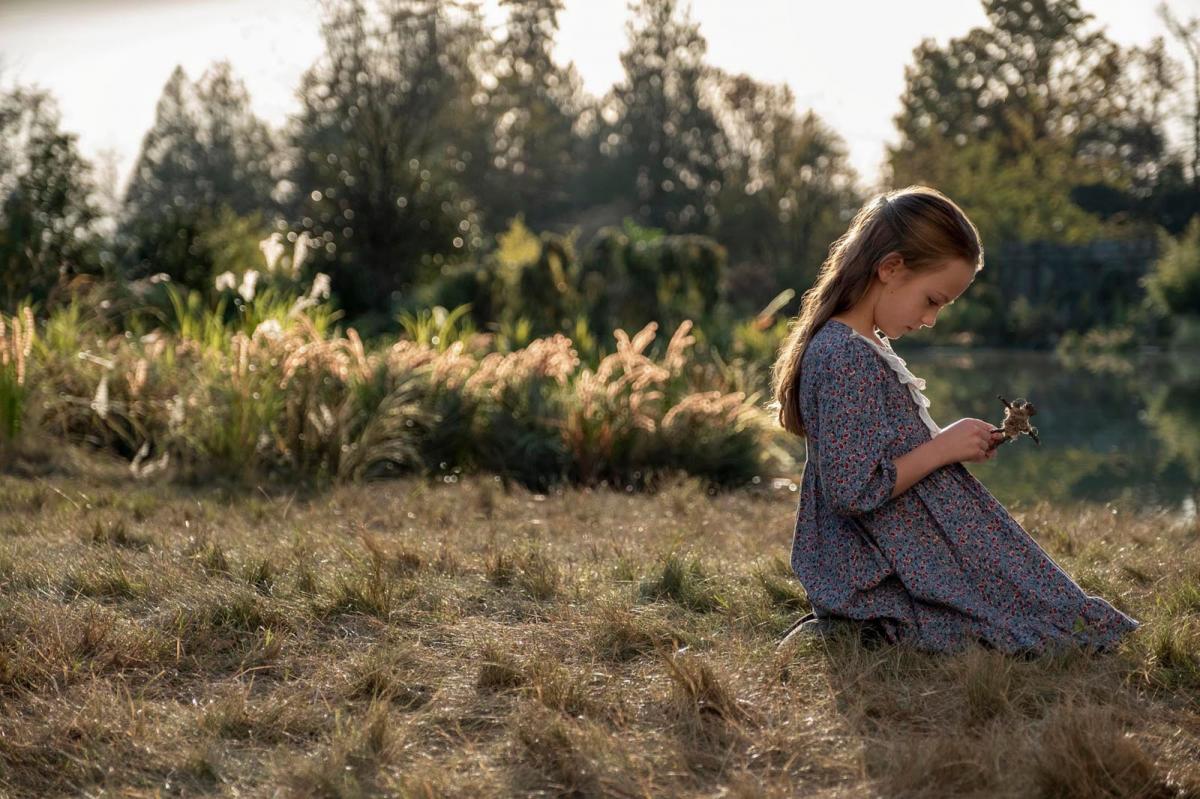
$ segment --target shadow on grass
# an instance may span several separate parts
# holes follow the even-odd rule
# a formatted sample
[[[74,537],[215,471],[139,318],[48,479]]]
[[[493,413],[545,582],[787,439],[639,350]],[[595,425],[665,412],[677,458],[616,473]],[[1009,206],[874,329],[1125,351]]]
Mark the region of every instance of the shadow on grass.
[[[1065,647],[1034,658],[1017,658],[975,643],[954,654],[926,653],[906,643],[864,647],[853,627],[843,626],[827,636],[802,637],[778,654],[778,679],[787,683],[800,669],[818,668],[829,685],[838,717],[862,744],[860,757],[864,772],[884,796],[943,796],[1170,797],[1197,796],[1195,785],[1184,787],[1180,776],[1157,765],[1151,740],[1136,733],[1146,727],[1145,663],[1138,655],[1140,645],[1130,641],[1115,653],[1097,656],[1079,647]]]

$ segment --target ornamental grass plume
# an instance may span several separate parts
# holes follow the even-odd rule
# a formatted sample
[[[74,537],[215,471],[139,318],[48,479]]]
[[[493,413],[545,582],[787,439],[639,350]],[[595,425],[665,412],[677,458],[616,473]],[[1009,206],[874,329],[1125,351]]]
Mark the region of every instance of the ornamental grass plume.
[[[0,441],[7,442],[14,440],[21,430],[27,410],[27,369],[36,333],[34,318],[31,307],[25,305],[18,314],[7,318],[0,313]]]
[[[683,398],[665,414],[662,420],[662,428],[670,429],[686,417],[707,417],[714,425],[735,424],[745,404],[745,392],[726,393],[716,390],[690,394]]]
[[[433,424],[435,416],[422,406],[424,369],[413,362],[403,363],[378,353],[368,353],[356,330],[350,327],[344,337],[326,338],[303,315],[290,333],[272,343],[283,348],[279,359],[282,366],[279,387],[284,402],[279,431],[288,463],[303,471],[324,471],[339,479],[359,479],[379,463],[408,469],[419,464],[418,437]]]
[[[536,379],[547,379],[561,386],[566,386],[580,361],[571,340],[556,332],[551,338],[536,339],[523,348],[510,353],[490,353],[483,358],[476,371],[465,381],[464,390],[469,394],[487,394],[491,399],[500,400],[507,390],[515,388]]]
[[[577,480],[589,484],[604,479],[621,482],[651,478],[654,467],[688,467],[690,462],[712,464],[726,457],[741,464],[732,470],[739,473],[746,468],[747,440],[754,433],[741,424],[742,415],[751,411],[742,392],[727,393],[719,390],[694,392],[684,373],[689,349],[695,342],[691,320],[684,320],[674,333],[659,364],[643,353],[654,338],[658,323],[651,322],[631,338],[622,330],[613,331],[618,350],[602,359],[594,373],[585,367],[574,381],[560,425],[564,443],[570,453]]]
[[[465,341],[458,341],[436,356],[431,363],[430,378],[434,385],[452,390],[458,389],[464,386],[467,380],[478,365],[478,361],[473,355],[464,352],[465,348]]]
[[[277,263],[284,253],[285,248],[282,239],[282,234],[278,230],[259,242],[259,247],[263,254],[267,272],[273,272]]]
[[[369,350],[353,327],[340,334],[325,325],[331,317],[325,310],[288,312],[296,295],[280,295],[270,299],[270,307],[230,324],[220,314],[176,297],[176,332],[157,331],[139,338],[100,331],[86,335],[73,316],[47,320],[47,328],[62,327],[37,372],[49,388],[41,421],[48,432],[97,444],[134,458],[133,471],[140,474],[141,463],[170,463],[200,472],[278,473],[350,480],[415,468],[436,471],[485,470],[542,488],[561,479],[593,484],[607,479],[628,486],[674,469],[720,476],[722,482],[736,483],[758,472],[761,447],[742,392],[730,392],[721,376],[696,390],[707,375],[691,358],[693,324],[686,319],[674,332],[660,358],[648,354],[659,325],[653,321],[632,335],[614,330],[616,348],[593,368],[585,368],[571,339],[557,332],[509,353],[494,352],[495,336],[467,331],[448,343],[420,339]],[[25,322],[4,320],[4,362],[15,383],[18,368],[13,330]]]
[[[23,386],[25,382],[26,365],[32,349],[36,330],[32,310],[28,305],[21,309],[20,313],[7,319],[0,313],[0,367],[12,370],[14,382]]]

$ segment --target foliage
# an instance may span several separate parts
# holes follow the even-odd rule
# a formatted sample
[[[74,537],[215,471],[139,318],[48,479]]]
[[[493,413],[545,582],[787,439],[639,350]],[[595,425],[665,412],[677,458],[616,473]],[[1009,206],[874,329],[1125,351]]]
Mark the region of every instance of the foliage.
[[[146,134],[126,194],[116,241],[124,273],[134,278],[163,272],[188,288],[203,288],[216,274],[229,268],[229,261],[245,257],[245,242],[262,238],[262,215],[274,209],[276,143],[270,129],[249,110],[249,95],[227,61],[216,62],[194,85],[178,66],[167,81],[157,105],[154,124]]]
[[[841,234],[861,199],[855,187],[856,175],[849,165],[847,149],[841,137],[811,110],[796,116],[796,99],[789,88],[762,84],[745,75],[727,75],[717,72],[715,76],[721,100],[716,112],[726,133],[727,149],[722,160],[724,180],[716,202],[719,221],[714,237],[729,250],[733,279],[745,276],[729,288],[729,300],[745,313],[762,306],[785,287],[810,285],[828,252],[828,244]]]
[[[175,313],[170,326],[133,339],[85,322],[77,305],[57,310],[45,322],[36,372],[48,397],[43,428],[51,434],[112,449],[127,458],[139,475],[167,469],[178,475],[221,474],[233,477],[282,474],[321,480],[353,480],[414,470],[442,474],[481,469],[541,490],[563,481],[648,485],[666,471],[685,470],[723,484],[743,484],[761,469],[767,432],[754,395],[694,384],[685,372],[691,322],[680,325],[659,363],[644,354],[657,326],[651,323],[631,339],[617,329],[617,351],[604,357],[595,370],[583,366],[569,339],[560,334],[531,340],[521,346],[492,349],[500,338],[473,332],[463,305],[450,313],[441,307],[403,320],[412,337],[369,349],[352,328],[343,333],[317,323],[330,317],[323,300],[306,306],[307,295],[280,295],[262,310],[260,294],[247,301],[241,316],[228,317],[224,294],[207,306],[200,292],[167,288]]]
[[[488,163],[474,155],[486,151],[489,134],[475,104],[480,84],[470,61],[483,37],[477,8],[452,15],[450,5],[413,0],[391,3],[382,29],[370,29],[362,4],[356,0],[331,4],[323,26],[326,53],[302,78],[300,93],[303,106],[290,134],[290,146],[299,154],[290,171],[289,217],[301,221],[305,230],[329,245],[316,254],[344,308],[352,315],[367,311],[388,312],[401,295],[482,245],[480,212],[467,184]]]
[[[489,166],[477,191],[489,231],[498,230],[520,215],[538,229],[546,229],[569,213],[579,201],[577,183],[586,165],[584,143],[574,130],[576,120],[585,109],[582,81],[573,63],[561,66],[553,60],[553,51],[563,0],[505,0],[509,13],[503,37],[497,46],[493,64],[496,86],[487,93],[487,114],[492,126],[487,149]]]
[[[1182,235],[1177,240],[1163,234],[1163,252],[1152,273],[1147,276],[1145,283],[1148,297],[1166,313],[1200,315],[1200,217],[1194,217]]]
[[[708,237],[689,235],[664,235],[661,230],[643,228],[628,220],[623,228],[605,228],[599,232],[579,265],[579,283],[582,298],[593,328],[632,326],[646,320],[660,320],[664,324],[677,324],[684,318],[704,318],[716,309],[718,292],[726,265],[727,253],[723,247]]]
[[[610,124],[604,128],[605,154],[611,156],[622,191],[632,191],[635,199],[634,215],[639,223],[677,233],[711,233],[716,212],[714,201],[722,182],[718,159],[724,145],[723,133],[704,88],[708,70],[703,60],[708,45],[688,13],[679,14],[677,0],[641,0],[633,6],[633,17],[627,25],[628,45],[620,57],[626,75],[608,97]]]
[[[1150,308],[1168,319],[1171,331],[1170,340],[1172,346],[1181,350],[1194,350],[1200,347],[1200,216],[1195,216],[1179,238],[1172,238],[1164,232],[1159,234],[1163,243],[1161,256],[1154,266],[1152,272],[1143,279]]]
[[[983,0],[988,23],[943,46],[927,39],[914,51],[915,63],[906,69],[902,109],[896,120],[903,141],[890,151],[894,166],[902,167],[908,154],[922,149],[931,136],[962,147],[978,139],[996,137],[1003,161],[1020,156],[1028,141],[1054,140],[1066,147],[1067,157],[1092,167],[1092,175],[1109,184],[1150,179],[1163,151],[1162,111],[1173,82],[1160,39],[1146,49],[1123,49],[1108,37],[1076,0]]]
[[[1069,189],[1078,167],[1061,143],[1051,139],[1035,139],[1025,138],[1019,155],[1004,156],[1004,143],[996,136],[974,139],[964,145],[955,145],[939,135],[929,134],[922,149],[907,157],[905,174],[896,176],[901,182],[926,181],[938,187],[962,206],[979,228],[985,245],[1011,240],[1083,243],[1101,235],[1106,230],[1102,222],[1072,202]]]
[[[789,287],[802,293],[865,196],[841,136],[810,110],[797,109],[793,90],[713,67],[699,26],[678,0],[640,0],[630,8],[620,81],[602,98],[587,97],[574,66],[554,59],[562,0],[506,0],[507,21],[493,34],[476,4],[457,0],[334,0],[323,4],[323,52],[299,82],[300,109],[280,132],[252,114],[248,93],[228,62],[216,62],[194,82],[178,67],[166,82],[116,219],[99,219],[92,174],[44,92],[18,88],[0,95],[0,186],[0,302],[55,305],[86,296],[136,336],[220,309],[219,321],[250,336],[264,321],[286,322],[292,304],[325,274],[337,305],[369,343],[397,333],[399,320],[466,305],[463,329],[487,331],[496,350],[510,352],[557,333],[571,338],[582,361],[594,369],[605,355],[598,331],[696,322],[697,343],[739,359],[728,347],[742,339],[758,357],[770,357],[743,320]],[[930,183],[962,204],[983,233],[989,265],[933,338],[1000,343],[1048,344],[1068,329],[1122,328],[1153,337],[1190,328],[1168,323],[1161,296],[1148,305],[1125,288],[1141,262],[1089,254],[1094,242],[1152,240],[1158,227],[1179,236],[1200,207],[1197,153],[1176,152],[1166,142],[1181,72],[1158,38],[1140,47],[1119,46],[1075,0],[985,0],[986,24],[946,43],[923,41],[908,67],[885,186]],[[1028,289],[1059,264],[1054,259],[998,260],[1008,244],[1081,247],[1075,262],[1095,260],[1097,278],[1067,313],[1051,294]],[[301,258],[282,253],[264,270],[256,251],[267,237],[281,251],[304,241]],[[1173,23],[1171,30],[1190,47],[1200,27]],[[319,332],[331,321],[306,300]]]
[[[0,215],[0,307],[13,308],[22,300],[40,302],[54,299],[58,289],[77,276],[99,274],[102,270],[96,225],[100,214],[92,195],[94,186],[91,167],[78,152],[77,135],[60,131],[60,116],[53,98],[43,90],[18,87],[0,92]]]

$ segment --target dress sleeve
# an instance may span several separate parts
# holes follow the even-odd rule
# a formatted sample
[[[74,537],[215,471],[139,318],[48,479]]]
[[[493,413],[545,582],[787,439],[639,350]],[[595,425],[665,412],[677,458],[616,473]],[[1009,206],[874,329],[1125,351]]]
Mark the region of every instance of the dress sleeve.
[[[897,479],[896,465],[886,454],[890,442],[899,432],[886,413],[886,381],[891,376],[888,368],[875,353],[869,352],[868,344],[851,341],[831,354],[818,381],[818,466],[821,484],[833,510],[840,515],[859,516],[875,509],[889,500]]]

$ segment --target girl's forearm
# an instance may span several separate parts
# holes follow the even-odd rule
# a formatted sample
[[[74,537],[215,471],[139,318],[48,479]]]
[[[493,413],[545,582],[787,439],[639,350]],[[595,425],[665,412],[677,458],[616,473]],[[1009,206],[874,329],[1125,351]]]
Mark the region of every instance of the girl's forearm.
[[[935,441],[931,440],[922,444],[893,461],[896,468],[897,478],[891,495],[892,499],[902,493],[931,472],[945,464],[939,447],[935,445]]]

